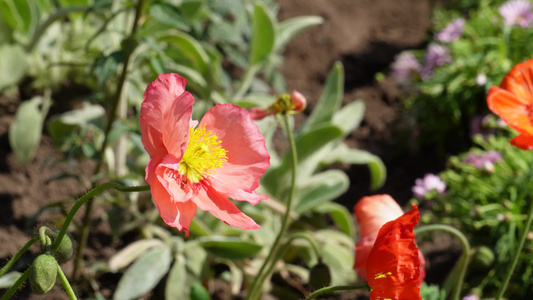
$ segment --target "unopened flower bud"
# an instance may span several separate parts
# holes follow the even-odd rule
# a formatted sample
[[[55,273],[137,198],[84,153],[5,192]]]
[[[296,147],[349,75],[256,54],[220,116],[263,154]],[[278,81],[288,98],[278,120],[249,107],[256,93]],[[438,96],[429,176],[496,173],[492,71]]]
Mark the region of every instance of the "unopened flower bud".
[[[52,289],[56,282],[58,266],[56,259],[52,255],[46,254],[41,254],[34,260],[31,266],[30,271],[29,279],[32,291],[36,294],[41,295],[46,293]]]
[[[473,269],[481,271],[485,271],[491,267],[495,260],[495,256],[492,250],[489,248],[485,246],[481,246],[480,248],[474,249],[472,254],[471,255],[471,260],[470,264]]]
[[[64,235],[57,249],[54,253],[54,256],[59,264],[62,264],[68,261],[72,257],[73,253],[73,245],[71,239],[66,235]]]
[[[292,111],[296,113],[300,112],[304,110],[306,106],[306,99],[302,94],[297,91],[293,91],[291,94],[291,98],[290,99],[292,108],[291,109]]]

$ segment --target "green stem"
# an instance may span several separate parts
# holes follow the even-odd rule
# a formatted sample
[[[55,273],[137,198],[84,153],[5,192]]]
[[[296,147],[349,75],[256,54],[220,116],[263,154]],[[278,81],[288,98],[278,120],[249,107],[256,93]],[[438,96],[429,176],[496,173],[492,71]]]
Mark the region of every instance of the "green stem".
[[[28,249],[38,240],[38,236],[35,236],[27,242],[8,262],[0,271],[0,277],[1,277],[6,274],[9,270]]]
[[[495,299],[496,300],[500,300],[502,297],[509,283],[514,270],[516,266],[526,239],[528,234],[530,231],[531,225],[533,221],[533,201],[529,206],[528,217],[525,226],[521,234],[518,247],[515,252],[510,265],[505,275],[503,283]]]
[[[358,289],[369,288],[367,284],[363,284],[365,285],[349,286],[337,286],[325,287],[317,290],[312,293],[307,297],[306,296],[305,300],[310,300],[315,298],[320,295],[327,293],[330,293],[335,291],[348,290],[354,290]]]
[[[151,190],[149,185],[141,186],[124,186],[114,182],[106,182],[96,187],[87,193],[78,200],[71,209],[68,214],[65,221],[55,239],[53,246],[54,253],[58,248],[62,240],[65,235],[68,228],[75,215],[81,206],[90,199],[91,199],[101,192],[106,189],[112,188],[124,192],[138,192]]]
[[[430,231],[444,231],[453,235],[457,237],[460,241],[462,245],[463,251],[461,259],[461,266],[459,276],[456,282],[452,299],[459,300],[460,296],[461,290],[469,261],[470,250],[470,246],[468,241],[466,237],[460,231],[453,227],[447,225],[439,224],[435,224],[433,225],[428,225],[413,229],[416,236],[417,235]]]
[[[69,282],[64,273],[59,265],[57,265],[57,275],[58,275],[60,280],[64,287],[67,294],[68,295],[70,300],[77,300],[77,298]]]
[[[238,90],[235,94],[233,98],[234,99],[238,99],[242,97],[249,88],[255,76],[260,69],[260,65],[259,64],[255,64],[255,65],[250,66],[246,71],[243,77],[243,79],[240,86]]]
[[[322,257],[320,249],[317,244],[315,240],[308,234],[304,233],[295,233],[289,237],[287,241],[277,252],[272,262],[264,273],[263,278],[258,282],[262,282],[266,278],[269,273],[270,275],[276,263],[287,250],[290,245],[294,240],[299,238],[307,240],[311,245],[320,262]]]
[[[271,261],[273,257],[278,251],[279,244],[289,225],[290,214],[292,209],[292,202],[294,195],[296,183],[297,169],[297,152],[294,137],[289,125],[289,116],[284,114],[283,118],[285,127],[290,144],[290,149],[292,156],[292,175],[286,210],[282,222],[282,226],[275,240],[267,257],[263,263],[257,275],[253,281],[246,299],[248,300],[253,299],[257,299],[258,295],[255,295],[260,292],[263,285],[262,281],[268,276],[269,272],[264,272],[266,269],[271,271],[272,267],[266,268],[270,264],[275,265],[275,260]]]
[[[111,99],[112,103],[108,120],[104,133],[104,140],[101,147],[99,157],[100,157],[93,173],[95,175],[99,173],[103,165],[105,151],[109,140],[109,134],[115,119],[119,101],[127,75],[131,55],[135,47],[134,45],[133,38],[136,33],[142,10],[143,0],[138,0],[136,7],[134,21],[130,35],[127,39],[125,50],[125,57],[122,72],[117,85],[114,97]],[[75,257],[73,273],[73,279],[77,281],[77,274],[80,267],[83,254],[87,242],[89,231],[89,221],[90,223],[93,202],[89,202],[86,209],[82,222],[82,226],[78,248]]]
[[[1,300],[6,300],[10,299],[23,283],[24,281],[28,279],[30,271],[30,268],[28,268],[19,278],[8,290],[0,299]]]

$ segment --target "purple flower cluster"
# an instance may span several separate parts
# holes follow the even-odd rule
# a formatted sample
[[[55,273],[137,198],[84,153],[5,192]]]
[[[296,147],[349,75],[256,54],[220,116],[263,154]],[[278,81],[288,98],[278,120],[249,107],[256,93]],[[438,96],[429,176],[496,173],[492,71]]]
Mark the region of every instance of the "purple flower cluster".
[[[474,294],[470,294],[466,296],[461,300],[478,300],[480,299],[479,296],[478,296]]]
[[[415,76],[420,73],[421,67],[418,61],[412,53],[408,52],[403,52],[395,56],[395,61],[391,65],[391,77],[395,79],[399,83],[406,83],[410,81]]]
[[[454,41],[458,39],[462,36],[463,30],[465,23],[465,19],[461,18],[457,18],[436,34],[434,35],[434,39],[440,42],[445,43],[449,43]]]
[[[433,75],[433,71],[435,67],[444,65],[446,63],[451,63],[452,59],[447,50],[444,46],[436,44],[431,44],[428,49],[424,58],[425,63],[421,71],[421,77],[423,80],[427,80]]]
[[[433,191],[437,191],[438,194],[442,194],[446,189],[446,185],[439,176],[432,174],[426,174],[423,178],[415,179],[415,186],[412,187],[412,191],[415,197],[419,199],[423,199],[427,193]]]
[[[514,25],[518,25],[524,28],[528,28],[533,20],[533,14],[531,5],[532,4],[525,0],[515,0],[511,1],[508,1],[499,7],[499,11],[503,18],[505,24],[510,26]]]
[[[481,170],[491,171],[495,168],[493,164],[502,160],[502,157],[500,153],[496,151],[488,151],[480,155],[473,153],[471,153],[466,157],[462,159],[462,162],[474,165],[476,169]]]

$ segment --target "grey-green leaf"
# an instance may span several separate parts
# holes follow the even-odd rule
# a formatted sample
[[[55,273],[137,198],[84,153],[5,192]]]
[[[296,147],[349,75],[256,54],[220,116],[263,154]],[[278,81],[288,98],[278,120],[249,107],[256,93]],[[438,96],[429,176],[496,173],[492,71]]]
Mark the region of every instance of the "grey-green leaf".
[[[186,281],[187,273],[185,259],[181,254],[177,256],[168,276],[165,287],[165,300],[175,300],[188,299],[190,290],[187,287]]]
[[[331,217],[335,225],[343,232],[348,236],[353,237],[355,233],[355,228],[352,216],[346,207],[337,203],[332,202],[328,202],[318,206],[315,210],[322,213],[328,213]]]
[[[40,141],[42,131],[43,121],[48,109],[49,102],[42,97],[38,96],[28,101],[23,102],[18,108],[15,115],[15,119],[9,129],[9,138],[10,144],[18,160],[22,163],[29,163],[34,157]],[[42,110],[39,108],[42,104]]]
[[[344,133],[344,137],[348,136],[351,133],[357,128],[363,119],[365,110],[365,103],[361,100],[356,100],[341,108],[341,109],[334,113],[333,119],[333,123],[343,129]]]
[[[305,185],[299,186],[296,195],[297,202],[294,208],[295,213],[301,214],[314,208],[322,204],[333,200],[342,194],[346,192],[349,186],[349,180],[345,173],[339,170],[328,170],[315,175],[305,182]]]
[[[298,16],[284,21],[279,24],[277,30],[278,34],[276,39],[276,43],[275,47],[276,51],[280,51],[297,35],[304,30],[312,26],[315,26],[323,23],[323,18],[316,16]]]
[[[250,65],[254,65],[261,62],[268,57],[274,48],[276,36],[275,27],[275,22],[269,11],[262,2],[255,2],[252,18],[252,37],[250,55]]]
[[[14,271],[12,272],[10,272],[1,277],[0,278],[0,289],[6,289],[10,287],[18,280],[22,273]]]
[[[180,13],[178,9],[174,6],[168,3],[160,2],[152,2],[150,5],[150,15],[155,19],[160,22],[164,24],[169,25],[181,30],[187,31],[191,30],[185,19]]]
[[[12,45],[6,44],[0,46],[0,91],[6,88],[16,84],[21,80],[26,73],[28,66],[27,56],[25,52],[24,48],[18,45]]]
[[[129,268],[126,271],[118,283],[117,289],[113,297],[114,300],[120,300],[137,299],[151,290],[158,284],[160,280],[169,270],[172,258],[171,257],[171,250],[167,245],[163,245],[152,250],[141,257]]]
[[[253,256],[260,251],[262,247],[259,245],[251,242],[225,238],[227,239],[217,238],[209,238],[207,239],[201,239],[199,245],[203,247],[207,252],[214,256],[222,258],[231,259],[241,259]]]
[[[334,113],[340,108],[344,92],[344,71],[342,63],[336,61],[326,80],[325,86],[320,98],[316,106],[307,120],[305,124],[301,127],[300,131],[305,131],[323,122],[328,122],[333,120]]]

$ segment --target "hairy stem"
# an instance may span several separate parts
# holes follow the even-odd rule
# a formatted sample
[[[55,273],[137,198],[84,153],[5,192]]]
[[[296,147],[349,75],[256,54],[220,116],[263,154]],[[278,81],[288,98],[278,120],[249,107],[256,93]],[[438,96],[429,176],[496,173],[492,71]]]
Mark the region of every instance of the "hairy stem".
[[[280,242],[288,227],[290,219],[290,215],[292,208],[292,202],[294,195],[296,183],[297,169],[297,152],[294,137],[289,125],[289,116],[284,114],[283,118],[285,127],[290,144],[290,149],[292,156],[292,175],[290,188],[287,203],[287,208],[282,221],[282,226],[275,240],[267,257],[263,263],[257,275],[253,281],[246,299],[249,300],[257,299],[263,287],[263,282],[268,276],[270,272],[265,272],[265,269],[270,271],[273,267],[266,267],[271,264],[274,265],[276,261],[272,259],[278,251]]]
[[[38,240],[38,236],[35,236],[27,242],[8,262],[0,271],[0,277],[1,277],[6,274],[9,270],[32,245]]]
[[[310,294],[309,296],[304,299],[306,300],[310,300],[315,298],[320,295],[327,293],[330,293],[336,291],[348,290],[365,289],[363,288],[369,289],[368,285],[364,284],[365,285],[349,286],[337,286],[325,287],[317,290]]]
[[[453,235],[457,237],[460,241],[463,248],[463,253],[461,259],[461,265],[459,275],[456,282],[453,294],[452,299],[459,300],[460,298],[461,289],[463,285],[464,278],[466,274],[468,263],[469,263],[470,247],[469,243],[467,239],[460,231],[453,227],[447,225],[439,224],[435,224],[433,225],[428,225],[413,229],[415,234],[416,235],[430,231],[444,231]]]
[[[70,300],[77,300],[77,298],[69,282],[64,273],[59,265],[57,267],[57,274]]]
[[[30,271],[30,268],[28,268],[19,278],[8,290],[0,299],[1,300],[6,300],[10,299],[23,283],[24,281],[28,279]]]

